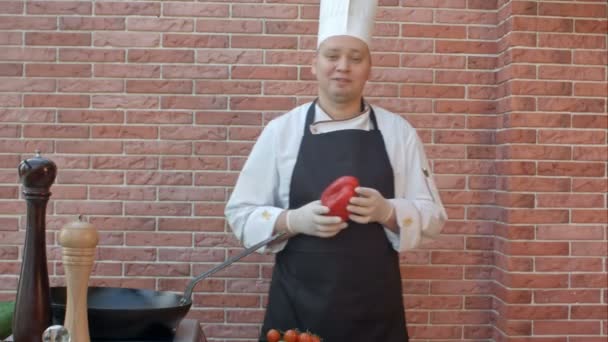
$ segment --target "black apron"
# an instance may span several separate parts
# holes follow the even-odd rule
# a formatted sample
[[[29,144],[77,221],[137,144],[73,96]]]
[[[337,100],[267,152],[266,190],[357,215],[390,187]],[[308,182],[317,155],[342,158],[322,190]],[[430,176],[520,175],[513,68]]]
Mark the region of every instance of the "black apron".
[[[398,254],[392,247],[379,223],[359,224],[349,221],[346,229],[331,238],[320,238],[301,234],[290,238],[284,249],[277,254],[270,287],[269,299],[260,339],[265,342],[265,333],[272,328],[284,330],[293,328],[318,334],[326,342],[362,341],[403,342],[408,340],[404,311]],[[373,108],[369,115],[374,128],[370,131],[350,129],[315,135],[311,134],[309,127],[315,120],[315,102],[308,110],[303,137],[291,180],[289,208],[296,208],[318,199],[325,188],[338,177],[346,175],[357,176],[362,186],[376,189],[386,198],[394,198],[394,184],[393,173],[381,133],[378,128]]]

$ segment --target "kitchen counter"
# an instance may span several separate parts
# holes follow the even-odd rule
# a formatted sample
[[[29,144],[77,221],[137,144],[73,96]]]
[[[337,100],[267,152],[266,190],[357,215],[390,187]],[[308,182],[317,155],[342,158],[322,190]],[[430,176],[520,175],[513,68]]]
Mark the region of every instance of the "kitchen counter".
[[[176,331],[175,337],[171,342],[207,342],[207,341],[201,329],[199,321],[192,319],[185,319],[181,321],[181,322]],[[5,342],[13,341],[11,336]],[[138,342],[136,341],[128,341],[131,342]],[[145,341],[138,341],[141,342],[147,342]],[[95,340],[90,342],[96,342]],[[119,341],[113,341],[116,342],[121,342]]]

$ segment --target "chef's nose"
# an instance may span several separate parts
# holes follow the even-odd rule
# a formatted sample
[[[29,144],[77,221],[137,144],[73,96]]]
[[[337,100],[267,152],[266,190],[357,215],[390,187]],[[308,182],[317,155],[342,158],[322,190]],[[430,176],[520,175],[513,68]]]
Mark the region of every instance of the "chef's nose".
[[[336,62],[336,69],[339,71],[346,71],[349,69],[350,65],[348,58],[345,56],[341,56]]]

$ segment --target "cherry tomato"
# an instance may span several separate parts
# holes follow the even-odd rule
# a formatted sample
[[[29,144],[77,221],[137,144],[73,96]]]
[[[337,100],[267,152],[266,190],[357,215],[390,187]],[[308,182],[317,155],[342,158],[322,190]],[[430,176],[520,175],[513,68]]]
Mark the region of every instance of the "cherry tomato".
[[[279,342],[281,337],[280,333],[278,330],[274,329],[270,329],[267,333],[266,337],[268,342]]]
[[[356,194],[354,189],[359,186],[359,181],[356,177],[350,176],[342,176],[331,183],[321,194],[321,203],[330,209],[328,216],[337,216],[341,217],[343,221],[347,221],[349,214],[346,208],[349,203],[351,197],[355,196]]]
[[[298,335],[296,331],[292,329],[288,329],[284,334],[283,338],[285,342],[299,342],[298,339]]]
[[[298,342],[313,342],[312,335],[306,332],[302,332],[298,337]]]
[[[321,340],[319,336],[315,335],[313,335],[312,338],[312,342],[321,342]]]

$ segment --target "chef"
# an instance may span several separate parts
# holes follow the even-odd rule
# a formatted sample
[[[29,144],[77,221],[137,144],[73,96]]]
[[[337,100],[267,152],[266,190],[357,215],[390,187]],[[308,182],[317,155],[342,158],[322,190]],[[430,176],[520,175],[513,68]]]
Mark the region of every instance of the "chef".
[[[312,71],[318,82],[318,96],[315,101],[300,106],[268,123],[255,144],[240,174],[225,210],[227,220],[234,233],[245,246],[250,246],[275,234],[286,233],[287,238],[268,246],[263,250],[277,254],[260,341],[265,341],[266,332],[272,328],[283,330],[295,328],[320,335],[327,342],[360,341],[379,341],[402,342],[408,340],[404,311],[398,253],[418,246],[421,242],[438,234],[447,217],[437,192],[422,144],[413,127],[400,116],[365,101],[362,94],[371,69],[371,36],[377,4],[374,0],[321,0],[317,52],[312,63]],[[326,215],[330,209],[320,203],[319,198],[324,189],[337,178],[346,175],[358,177],[360,184],[347,208],[350,214],[346,222],[339,217]]]

